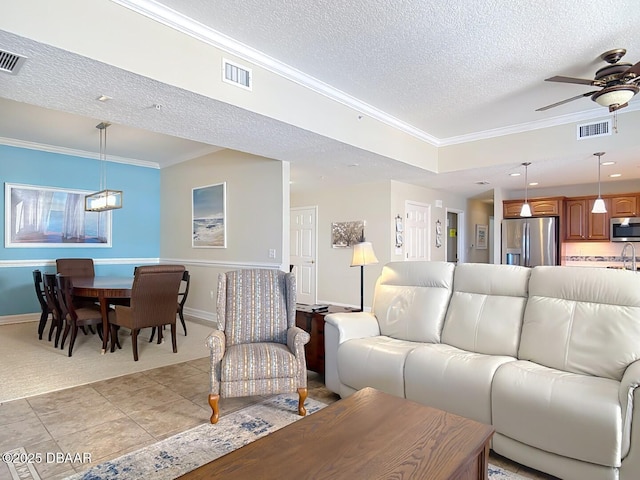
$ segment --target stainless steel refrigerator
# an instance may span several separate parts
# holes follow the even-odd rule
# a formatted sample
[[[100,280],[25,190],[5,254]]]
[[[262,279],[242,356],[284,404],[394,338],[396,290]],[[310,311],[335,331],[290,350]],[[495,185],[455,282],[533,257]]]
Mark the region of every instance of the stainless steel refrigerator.
[[[502,259],[501,263],[506,264],[532,267],[540,265],[559,265],[559,232],[558,217],[531,217],[529,218],[506,219],[502,220]]]

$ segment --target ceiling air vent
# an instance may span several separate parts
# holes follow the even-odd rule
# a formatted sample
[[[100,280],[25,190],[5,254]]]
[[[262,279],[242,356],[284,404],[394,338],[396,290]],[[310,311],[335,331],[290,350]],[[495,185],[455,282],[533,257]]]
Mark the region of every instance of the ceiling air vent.
[[[223,81],[249,90],[252,90],[252,73],[251,69],[245,67],[223,58]]]
[[[577,125],[577,140],[588,138],[599,137],[604,136],[611,135],[611,119],[599,122],[587,124]]]
[[[19,55],[2,50],[0,50],[0,71],[16,75],[19,70],[26,59],[26,58]]]

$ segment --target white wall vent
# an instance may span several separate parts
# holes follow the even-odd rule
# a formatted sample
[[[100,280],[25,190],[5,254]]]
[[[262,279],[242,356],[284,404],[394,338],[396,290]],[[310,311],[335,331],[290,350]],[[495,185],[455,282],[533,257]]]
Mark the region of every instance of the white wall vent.
[[[0,71],[16,75],[26,59],[27,58],[13,53],[2,50],[0,50]]]
[[[606,120],[595,123],[577,125],[577,140],[588,138],[599,137],[604,136],[611,135],[611,119]]]
[[[250,90],[252,89],[252,71],[248,68],[231,61],[223,58],[223,69],[222,73],[224,82],[228,83]]]

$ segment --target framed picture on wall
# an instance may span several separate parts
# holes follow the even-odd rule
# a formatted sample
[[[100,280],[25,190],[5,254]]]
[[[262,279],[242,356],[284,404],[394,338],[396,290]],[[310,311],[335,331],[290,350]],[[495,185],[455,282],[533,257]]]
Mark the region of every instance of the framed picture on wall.
[[[359,243],[364,236],[364,221],[350,221],[346,222],[333,222],[331,226],[331,234],[332,248],[351,248],[354,244]]]
[[[97,212],[85,212],[84,208],[85,196],[94,193],[89,191],[40,186],[5,183],[5,248],[34,248],[87,247],[91,248],[112,246],[111,225],[111,211]]]
[[[192,189],[192,248],[226,248],[226,182],[195,188]]]
[[[487,234],[488,236],[488,225],[476,224],[476,249],[487,249],[488,241]]]

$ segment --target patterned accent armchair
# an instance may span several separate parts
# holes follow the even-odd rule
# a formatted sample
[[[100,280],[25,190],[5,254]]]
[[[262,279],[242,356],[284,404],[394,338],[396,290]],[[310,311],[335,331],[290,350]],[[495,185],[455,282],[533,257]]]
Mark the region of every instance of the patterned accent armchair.
[[[209,403],[212,409],[211,423],[217,423],[219,416],[219,398],[224,398],[297,392],[299,397],[298,412],[301,416],[307,415],[304,405],[307,395],[307,375],[304,345],[310,341],[309,334],[295,325],[295,313],[296,289],[295,278],[292,274],[273,269],[247,269],[218,274],[217,314],[218,330],[213,331],[207,339],[207,344],[210,348],[211,376]]]

